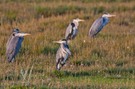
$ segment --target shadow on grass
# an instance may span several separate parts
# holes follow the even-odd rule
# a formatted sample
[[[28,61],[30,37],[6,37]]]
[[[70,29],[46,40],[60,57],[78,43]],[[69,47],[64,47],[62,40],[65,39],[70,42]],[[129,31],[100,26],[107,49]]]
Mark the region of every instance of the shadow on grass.
[[[119,61],[114,64],[118,67],[121,67],[128,63],[128,61]]]
[[[54,71],[51,76],[53,76],[54,78],[54,76],[59,78],[64,77],[70,77],[68,76],[72,77],[76,77],[91,76],[99,76],[108,78],[113,79],[131,79],[129,78],[135,79],[133,77],[135,74],[135,68],[123,69],[125,68],[117,68],[113,69],[102,70],[98,70],[84,71],[80,71],[76,72],[68,71]]]
[[[131,74],[135,75],[135,68],[127,68],[129,69],[121,68],[112,68],[114,69],[110,69],[104,70],[104,72],[111,75],[114,74],[118,74],[127,75],[127,77],[130,73]]]
[[[8,75],[3,76],[5,77],[0,77],[0,82],[4,80],[10,81],[17,80],[21,80],[21,76],[19,75],[10,74]]]
[[[73,65],[78,66],[83,65],[84,66],[88,66],[95,65],[96,61],[93,61],[88,60],[84,61],[73,61]]]
[[[89,76],[97,76],[98,75],[98,71],[81,71],[77,72],[65,71],[54,71],[52,75],[51,76],[53,75],[54,76],[59,78],[64,77],[70,77],[68,76],[76,77]]]

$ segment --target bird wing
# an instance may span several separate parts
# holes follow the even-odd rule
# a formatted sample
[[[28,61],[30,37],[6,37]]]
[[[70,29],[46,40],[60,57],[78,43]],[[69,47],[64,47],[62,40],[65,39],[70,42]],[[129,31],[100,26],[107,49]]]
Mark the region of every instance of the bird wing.
[[[22,38],[18,37],[11,37],[13,38],[9,38],[7,45],[6,54],[9,61],[10,61],[15,57],[19,50],[21,46],[21,44],[23,40]]]
[[[58,62],[59,58],[61,58],[62,57],[61,52],[61,48],[59,47],[58,51],[57,49],[56,58],[56,62]]]
[[[73,32],[72,35],[73,33],[72,38],[73,40],[76,36],[78,32],[78,30],[75,26],[73,29]]]
[[[15,45],[13,45],[17,43],[17,38],[13,38],[12,35],[8,40],[6,47],[6,54],[11,54],[15,48]]]
[[[57,63],[60,58],[64,58],[65,61],[68,57],[68,55],[71,55],[71,53],[69,49],[67,47],[63,48],[60,47],[57,52],[56,55],[56,61]]]
[[[71,50],[70,52],[69,48],[65,48],[65,50],[70,56],[71,54]]]
[[[67,39],[70,33],[71,35],[72,32],[72,26],[73,25],[69,24],[66,30],[65,37],[65,39]]]
[[[11,35],[6,44],[6,46],[7,48],[12,38],[12,35]]]
[[[94,36],[99,32],[100,32],[104,25],[102,16],[101,18],[97,19],[92,25],[90,29],[89,34],[90,36]]]

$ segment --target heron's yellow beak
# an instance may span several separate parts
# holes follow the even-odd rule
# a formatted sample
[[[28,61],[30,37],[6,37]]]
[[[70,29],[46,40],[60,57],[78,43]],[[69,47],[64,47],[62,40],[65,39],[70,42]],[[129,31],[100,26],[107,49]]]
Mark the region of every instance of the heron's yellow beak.
[[[63,41],[59,40],[61,41],[53,41],[53,43],[63,43]]]
[[[27,36],[32,34],[26,33],[25,32],[24,36]]]
[[[77,20],[80,22],[84,22],[84,20],[82,19]]]
[[[115,17],[117,15],[108,15],[108,17]]]
[[[26,33],[19,33],[15,36],[20,36],[21,37],[30,35],[32,34]]]

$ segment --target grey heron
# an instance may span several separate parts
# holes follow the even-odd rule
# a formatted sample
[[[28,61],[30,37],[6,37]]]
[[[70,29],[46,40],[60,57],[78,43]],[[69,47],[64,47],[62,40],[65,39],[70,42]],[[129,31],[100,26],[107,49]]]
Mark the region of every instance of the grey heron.
[[[70,54],[71,56],[71,53],[69,49],[69,47],[67,43],[67,40],[65,39],[61,39],[63,40],[55,41],[53,42],[55,43],[59,43],[60,45],[59,49],[57,50],[56,57],[56,69],[58,70],[62,69],[61,68],[66,62],[69,56]]]
[[[13,62],[15,58],[15,57],[19,51],[21,47],[21,45],[24,39],[24,36],[31,35],[27,33],[23,33],[19,32],[19,29],[14,29],[9,39],[8,40],[7,44],[6,45],[6,55],[8,62]]]
[[[77,18],[78,19],[73,19],[73,20],[68,26],[66,30],[65,37],[65,39],[70,40],[75,38],[76,36],[77,35],[79,22],[84,21],[84,20]]]
[[[99,19],[95,20],[91,27],[89,31],[89,36],[91,37],[95,37],[102,29],[107,23],[108,25],[109,19],[109,17],[115,17],[117,15],[113,15],[106,13],[107,14],[103,14],[102,17],[98,18]]]

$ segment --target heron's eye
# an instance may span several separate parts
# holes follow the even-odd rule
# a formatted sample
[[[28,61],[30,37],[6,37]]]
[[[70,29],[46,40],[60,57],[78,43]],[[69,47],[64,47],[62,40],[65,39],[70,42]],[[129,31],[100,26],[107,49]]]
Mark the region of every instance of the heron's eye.
[[[14,32],[13,35],[14,36],[15,36]]]

